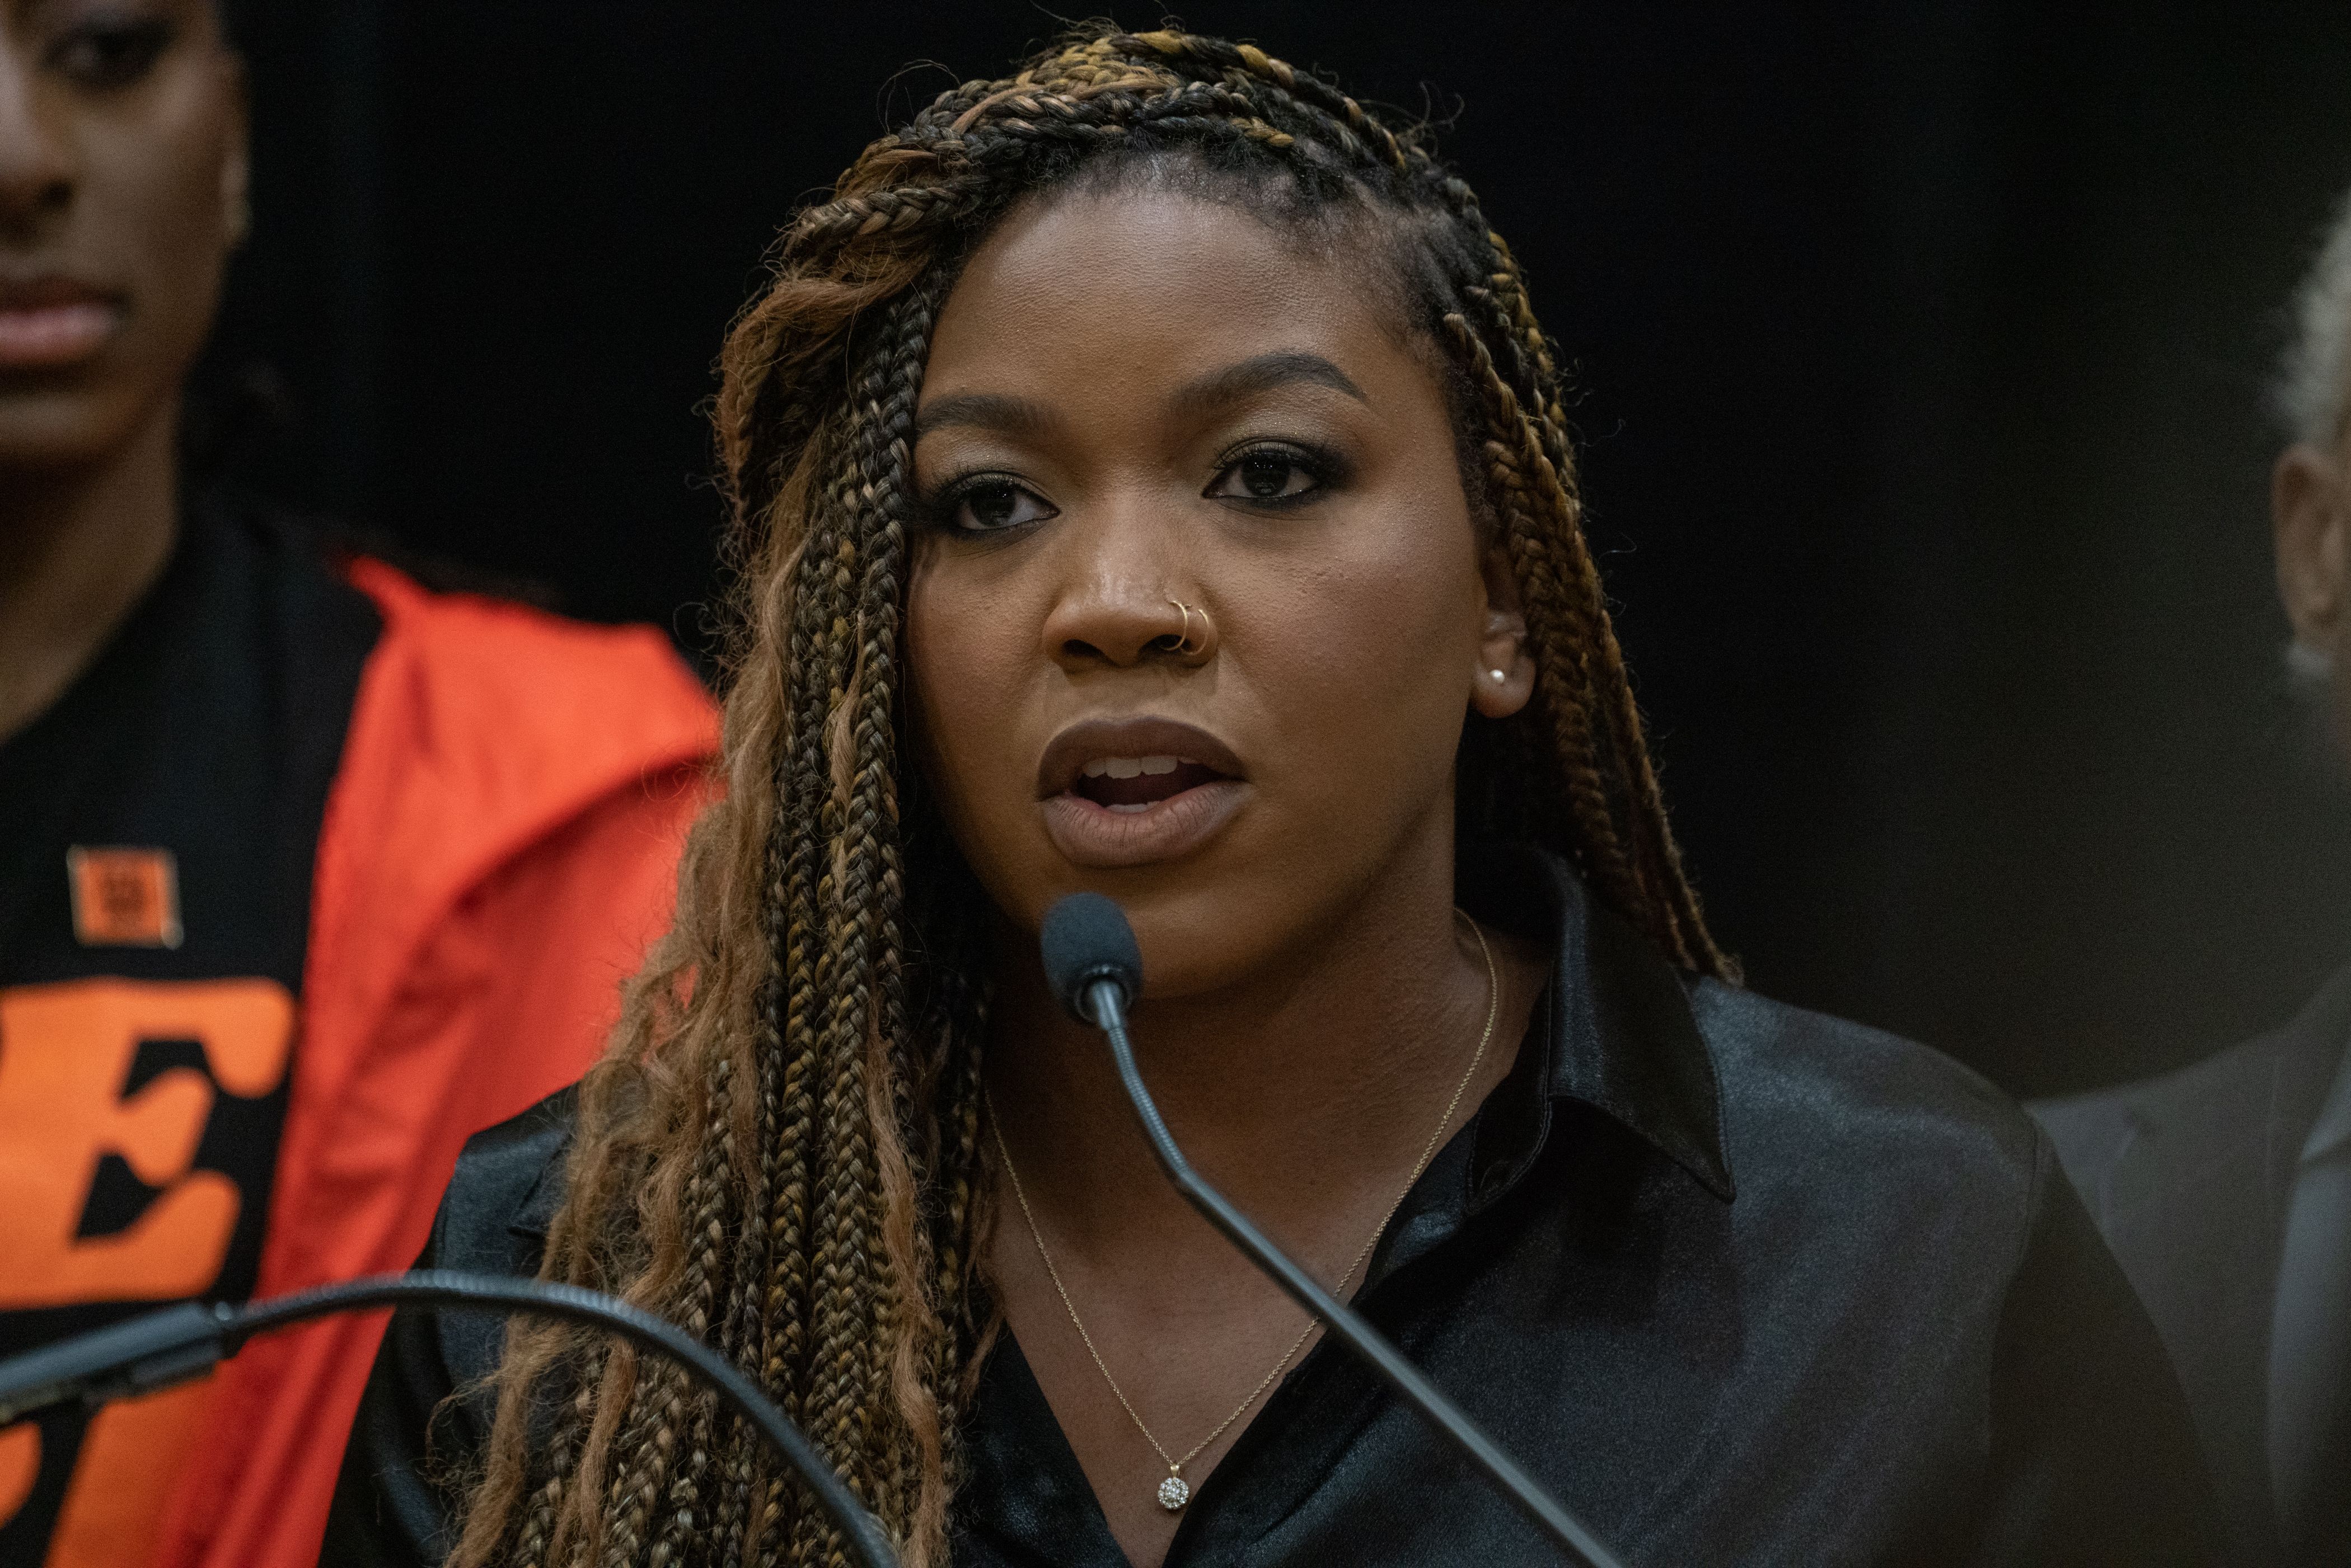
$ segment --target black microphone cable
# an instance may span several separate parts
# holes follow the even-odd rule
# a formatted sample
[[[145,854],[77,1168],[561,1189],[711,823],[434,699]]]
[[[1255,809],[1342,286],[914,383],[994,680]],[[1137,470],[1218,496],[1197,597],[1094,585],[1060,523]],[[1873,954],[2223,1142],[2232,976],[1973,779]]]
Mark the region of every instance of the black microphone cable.
[[[1538,1530],[1591,1568],[1623,1568],[1618,1559],[1362,1317],[1328,1292],[1190,1166],[1168,1131],[1140,1074],[1125,1026],[1125,1009],[1140,991],[1142,965],[1133,930],[1116,902],[1100,894],[1081,892],[1061,898],[1048,912],[1040,936],[1048,984],[1071,1015],[1106,1034],[1121,1082],[1161,1167],[1182,1196],[1239,1250],[1467,1456]]]
[[[535,1312],[601,1327],[691,1367],[776,1446],[841,1534],[858,1568],[898,1568],[898,1558],[885,1533],[805,1436],[750,1377],[678,1326],[607,1294],[566,1284],[441,1270],[419,1270],[405,1274],[369,1277],[239,1305],[183,1302],[0,1362],[0,1428],[54,1406],[78,1401],[94,1405],[201,1377],[256,1334],[342,1312],[388,1305],[452,1307]]]

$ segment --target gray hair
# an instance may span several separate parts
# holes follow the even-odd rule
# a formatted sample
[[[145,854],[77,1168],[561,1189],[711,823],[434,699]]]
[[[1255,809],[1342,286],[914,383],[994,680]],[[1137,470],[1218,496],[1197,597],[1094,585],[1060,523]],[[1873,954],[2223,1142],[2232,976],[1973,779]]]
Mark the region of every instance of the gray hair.
[[[2351,192],[2335,204],[2314,259],[2294,293],[2290,308],[2290,331],[2273,389],[2273,403],[2293,439],[2324,447],[2332,445],[2342,429],[2351,396]]]
[[[2351,411],[2351,193],[2345,193],[2335,205],[2313,262],[2294,292],[2289,309],[2289,333],[2272,389],[2272,402],[2291,439],[2322,448],[2334,446]],[[2330,651],[2295,640],[2286,645],[2284,660],[2287,690],[2314,721],[2324,720],[2335,673]]]

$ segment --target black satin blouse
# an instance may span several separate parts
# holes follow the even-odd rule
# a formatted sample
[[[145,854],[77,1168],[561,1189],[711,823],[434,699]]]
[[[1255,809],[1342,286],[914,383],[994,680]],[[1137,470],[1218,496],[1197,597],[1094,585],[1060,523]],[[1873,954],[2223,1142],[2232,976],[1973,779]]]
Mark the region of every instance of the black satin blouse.
[[[1635,1568],[1741,1564],[2170,1564],[2212,1561],[2210,1496],[2178,1385],[2151,1327],[2032,1123],[1992,1086],[1931,1050],[1676,971],[1548,855],[1509,850],[1465,863],[1460,900],[1479,919],[1555,945],[1557,970],[1509,1074],[1405,1198],[1355,1298],[1365,1314]],[[1335,1344],[1323,1342],[1293,1368],[1196,1491],[1166,1564],[1531,1565],[1558,1560],[1516,1513]],[[500,1331],[481,1320],[396,1318],[353,1429],[322,1562],[409,1566],[440,1561],[453,1501],[430,1478],[461,1471],[487,1430],[486,1399],[442,1400],[496,1365]],[[987,1367],[967,1431],[954,1529],[957,1568],[1115,1568],[1125,1562],[1016,1343],[1006,1336]],[[558,1204],[571,1104],[561,1096],[467,1145],[422,1265],[530,1274]]]

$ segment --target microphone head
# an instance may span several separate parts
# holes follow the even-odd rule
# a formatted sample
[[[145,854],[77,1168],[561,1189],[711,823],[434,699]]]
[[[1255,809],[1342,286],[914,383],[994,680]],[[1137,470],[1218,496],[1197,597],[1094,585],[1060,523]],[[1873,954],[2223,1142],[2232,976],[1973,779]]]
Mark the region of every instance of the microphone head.
[[[1142,965],[1137,941],[1120,906],[1108,896],[1082,891],[1061,898],[1047,911],[1040,933],[1040,952],[1049,986],[1064,1009],[1079,1021],[1098,1027],[1101,1021],[1091,1016],[1086,1004],[1094,984],[1106,978],[1120,987],[1123,1003],[1131,1005],[1141,990]]]

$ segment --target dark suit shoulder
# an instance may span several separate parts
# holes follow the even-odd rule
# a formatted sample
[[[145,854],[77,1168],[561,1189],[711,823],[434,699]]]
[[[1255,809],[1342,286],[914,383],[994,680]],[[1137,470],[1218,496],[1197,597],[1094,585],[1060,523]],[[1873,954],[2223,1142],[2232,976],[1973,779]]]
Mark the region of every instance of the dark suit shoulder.
[[[2257,1125],[2267,1109],[2278,1058],[2290,1043],[2286,1030],[2242,1042],[2162,1075],[2095,1091],[2032,1102],[2030,1112],[2046,1127],[2075,1184],[2095,1205],[2101,1178],[2141,1129],[2158,1124],[2168,1129],[2224,1128],[2249,1122]]]
[[[2112,1239],[2138,1212],[2195,1203],[2211,1193],[2215,1166],[2234,1167],[2233,1190],[2264,1207],[2282,1205],[2301,1143],[2314,1118],[2351,1028],[2351,969],[2344,970],[2285,1026],[2168,1073],[2098,1091],[2032,1103],[2032,1113],[2047,1129],[2071,1179]],[[2228,1216],[2227,1224],[2255,1218],[2242,1213]]]
[[[2067,1172],[2162,1335],[2189,1398],[2219,1490],[2237,1558],[2261,1562],[2274,1554],[2267,1456],[2268,1345],[2284,1222],[2301,1150],[2351,1031],[2351,969],[2346,969],[2286,1026],[2166,1074],[2102,1091],[2034,1103],[2031,1110],[2048,1130]]]

